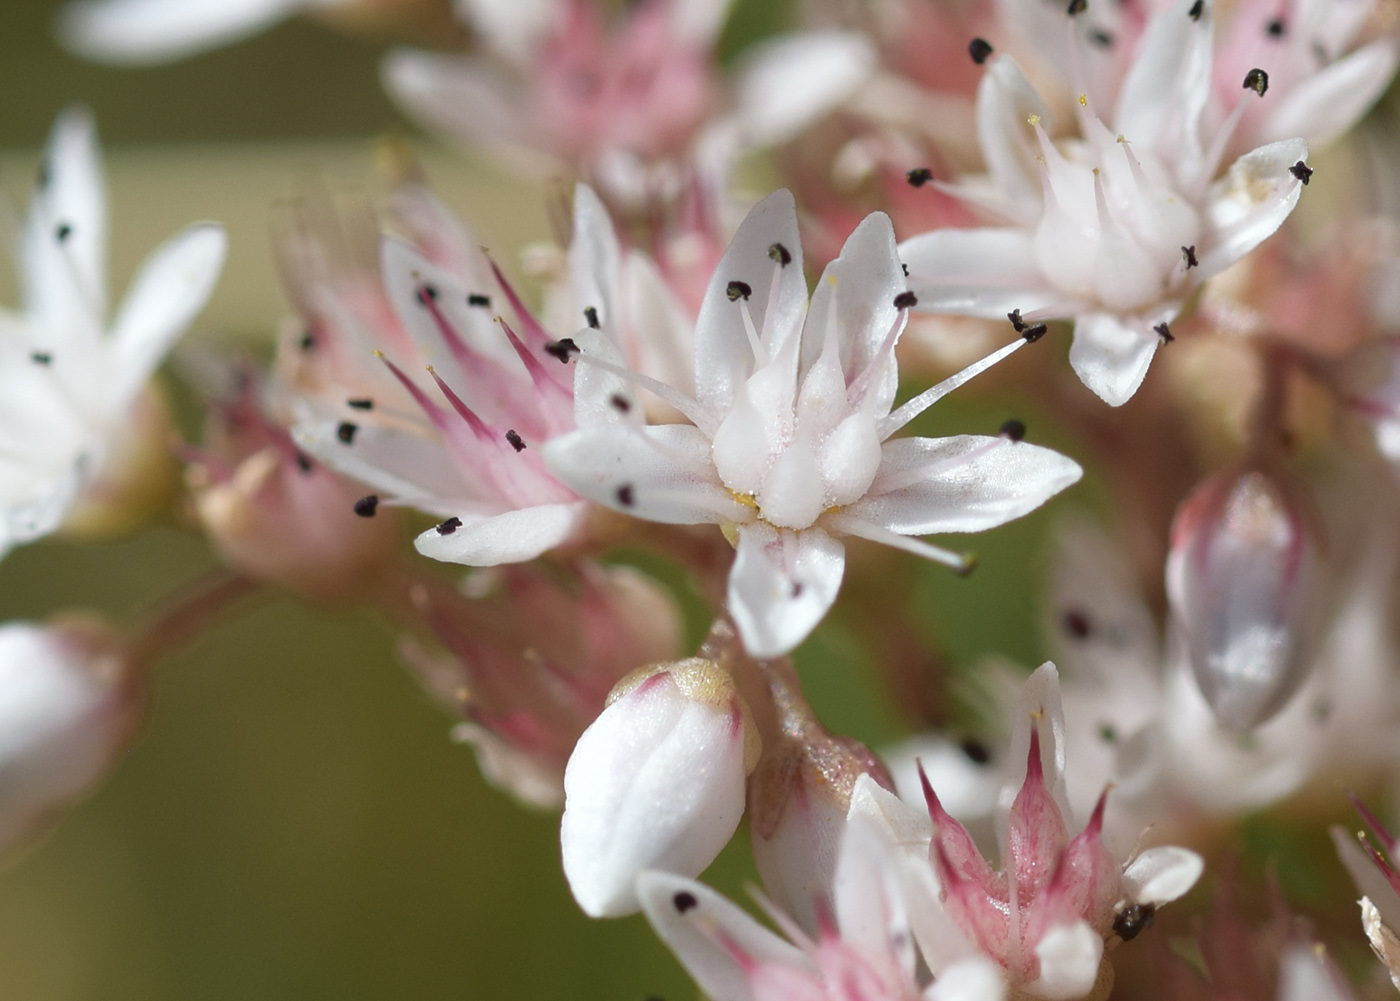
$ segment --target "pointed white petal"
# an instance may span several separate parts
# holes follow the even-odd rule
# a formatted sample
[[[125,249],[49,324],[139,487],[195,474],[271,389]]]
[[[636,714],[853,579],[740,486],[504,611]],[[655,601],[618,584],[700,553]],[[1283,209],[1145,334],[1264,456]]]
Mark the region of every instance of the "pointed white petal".
[[[409,49],[389,51],[380,67],[384,88],[407,115],[431,129],[459,142],[530,147],[536,140],[530,117],[522,107],[523,89],[485,60],[423,52]]]
[[[1083,471],[1076,462],[1049,449],[1004,438],[964,435],[947,438],[900,438],[884,443],[880,468],[868,494],[845,512],[903,535],[982,531],[1021,517],[1080,479]]]
[[[1047,661],[1028,677],[1019,690],[1008,752],[1009,789],[1018,789],[1023,785],[1027,771],[1031,726],[1035,727],[1038,733],[1042,768],[1046,786],[1064,818],[1073,817],[1067,801],[1065,777],[1066,751],[1065,723],[1057,668]]]
[[[1400,43],[1393,36],[1378,40],[1348,55],[1301,82],[1272,107],[1256,133],[1256,141],[1269,142],[1298,137],[1315,148],[1325,145],[1347,131],[1368,111],[1389,85],[1395,74],[1400,54]]]
[[[642,519],[674,524],[733,523],[747,520],[753,512],[733,498],[718,480],[710,460],[710,441],[693,426],[676,424],[639,427],[628,425],[604,425],[585,428],[549,441],[543,449],[547,464],[560,480],[588,499]]]
[[[1200,121],[1210,95],[1211,77],[1213,3],[1193,15],[1195,0],[1178,0],[1152,19],[1122,86],[1114,119],[1116,127],[1128,141],[1152,151],[1167,162],[1180,164],[1187,172],[1195,169],[1201,158]]]
[[[26,314],[43,327],[45,336],[55,339],[52,348],[59,351],[71,345],[88,351],[105,320],[107,307],[106,288],[107,214],[105,185],[95,123],[90,112],[84,107],[68,107],[57,117],[44,151],[40,175],[21,234],[19,269]]]
[[[903,323],[894,299],[907,288],[897,251],[893,225],[884,213],[871,213],[850,235],[837,259],[829,264],[818,282],[804,326],[800,370],[804,376],[823,354],[829,312],[835,307],[841,366],[848,385],[860,376],[867,379],[866,395],[875,397],[871,404],[860,408],[879,417],[887,413],[897,388],[898,374],[893,352],[887,351],[877,371],[864,376],[897,323]]]
[[[1189,891],[1199,879],[1204,869],[1204,860],[1197,854],[1187,849],[1175,846],[1157,846],[1143,851],[1128,865],[1123,874],[1123,892],[1126,897],[1136,903],[1163,904],[1179,898]]]
[[[1008,199],[1007,209],[1032,219],[1038,213],[1042,200],[1042,187],[1036,163],[1039,152],[1034,134],[1027,122],[1035,116],[1048,131],[1053,128],[1051,113],[1038,93],[1025,77],[1014,59],[998,56],[991,61],[978,89],[975,109],[978,138],[993,185]]]
[[[1052,1001],[1066,1001],[1088,995],[1098,977],[1103,950],[1103,939],[1085,921],[1078,921],[1073,924],[1055,926],[1045,932],[1035,946],[1035,953],[1040,962],[1040,978],[1026,987],[1027,992]]]
[[[590,187],[580,183],[574,188],[573,231],[568,257],[576,308],[581,312],[573,319],[579,326],[585,322],[582,311],[589,307],[596,309],[602,324],[615,326],[620,322],[618,296],[621,253],[611,217],[602,202]]]
[[[695,876],[710,864],[735,831],[745,805],[746,725],[732,684],[716,664],[696,659],[652,675],[611,703],[579,738],[565,771],[565,811],[560,825],[563,868],[577,902],[590,917],[623,916],[641,908],[635,889],[636,877],[647,868]],[[686,685],[682,670],[710,672],[697,692]]]
[[[1290,169],[1308,159],[1307,145],[1300,139],[1291,139],[1262,146],[1239,158],[1231,167],[1226,176],[1212,186],[1207,212],[1210,228],[1206,235],[1199,258],[1200,266],[1194,273],[1198,281],[1210,278],[1243,257],[1276,231],[1297,204],[1303,186]]]
[[[459,18],[484,37],[491,49],[523,67],[530,64],[537,48],[561,16],[564,5],[558,0],[456,0],[455,5]]]
[[[195,4],[186,0],[83,0],[71,3],[62,10],[58,25],[59,38],[75,54],[100,62],[121,65],[151,64],[177,60],[248,37],[309,5],[308,0],[201,0]]]
[[[808,970],[812,966],[801,951],[778,937],[732,903],[699,882],[665,873],[651,871],[642,873],[637,880],[637,892],[643,908],[656,933],[676,955],[706,996],[716,1001],[753,1001],[748,979],[734,948],[746,959],[785,964]]]
[[[1134,395],[1144,379],[1161,339],[1145,320],[1106,313],[1088,313],[1077,316],[1069,358],[1072,367],[1086,386],[1111,406],[1120,406]]]
[[[1327,960],[1326,952],[1320,945],[1294,944],[1285,950],[1279,961],[1279,981],[1277,1001],[1353,1001],[1353,996],[1345,981]]]
[[[588,503],[581,501],[569,503],[549,504],[519,509],[479,520],[464,519],[464,525],[445,535],[436,528],[425,530],[415,541],[416,549],[425,556],[442,561],[482,567],[528,561],[570,541],[580,533],[588,518]]]
[[[836,598],[844,570],[844,546],[819,528],[780,532],[760,522],[740,526],[736,559],[729,577],[728,605],[748,652],[757,659],[784,655],[802,642],[819,623]]]
[[[743,281],[752,291],[746,303],[758,331],[772,324],[775,345],[800,330],[807,306],[807,292],[795,204],[792,194],[784,189],[769,195],[749,212],[717,266],[706,291],[697,320],[695,338],[695,366],[697,398],[702,407],[720,415],[730,410],[736,391],[752,372],[752,355],[741,312],[742,301],[731,301],[727,292],[731,282]],[[768,251],[777,243],[791,254],[791,262],[781,270],[776,296],[769,297],[776,265]],[[770,308],[777,312],[771,320],[767,317]]]
[[[227,237],[222,225],[199,223],[161,245],[146,259],[127,293],[111,328],[113,398],[119,400],[135,395],[210,298],[220,274],[227,254]]]
[[[925,1001],[1002,1001],[1006,994],[1005,978],[999,965],[986,956],[976,955],[960,960],[945,968],[923,994]]]
[[[1385,924],[1393,929],[1400,926],[1400,897],[1383,874],[1360,846],[1356,832],[1349,831],[1339,826],[1332,826],[1329,832],[1340,859],[1360,893],[1371,900],[1378,909]]]
[[[876,67],[876,53],[870,41],[857,33],[830,31],[809,31],[761,43],[747,54],[738,85],[739,122],[749,144],[771,146],[789,141],[853,94]]]
[[[941,229],[918,235],[898,245],[899,255],[909,269],[908,285],[916,294],[920,311],[956,313],[1000,320],[1017,308],[1026,316],[1049,317],[1065,315],[1070,304],[1063,295],[1050,287],[1036,263],[1031,232],[1025,229],[988,228],[984,229]]]
[[[441,441],[408,431],[368,425],[359,425],[348,443],[342,434],[343,422],[326,421],[298,423],[293,429],[294,440],[309,453],[338,472],[371,487],[400,502],[439,516],[461,515],[463,506],[476,499],[484,506],[473,513],[480,517],[486,509],[483,494],[460,477],[452,460]]]
[[[507,793],[526,806],[542,810],[556,811],[562,809],[564,798],[562,779],[556,765],[552,768],[485,728],[472,723],[462,723],[452,729],[452,740],[473,746],[482,775],[494,787]]]

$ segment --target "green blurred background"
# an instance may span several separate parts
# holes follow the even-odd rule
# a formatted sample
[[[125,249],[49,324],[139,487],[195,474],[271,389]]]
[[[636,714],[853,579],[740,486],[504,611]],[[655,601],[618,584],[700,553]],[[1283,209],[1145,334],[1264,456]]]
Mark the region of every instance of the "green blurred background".
[[[640,919],[592,923],[573,907],[558,865],[557,817],[523,811],[483,783],[470,753],[448,741],[449,720],[436,711],[394,660],[390,631],[367,615],[319,612],[273,598],[162,666],[148,729],[109,782],[22,861],[0,875],[0,998],[51,1001],[357,999],[690,998],[696,990]],[[193,218],[216,218],[228,224],[233,242],[228,273],[192,337],[213,343],[265,346],[285,308],[266,246],[268,206],[314,180],[342,188],[368,184],[378,139],[412,134],[377,88],[378,45],[296,21],[240,45],[164,69],[119,71],[84,65],[56,50],[47,33],[56,2],[0,3],[0,177],[11,198],[22,204],[38,148],[57,109],[74,100],[94,107],[107,147],[113,208],[112,288],[117,294],[146,252]],[[128,626],[215,562],[200,540],[174,527],[157,527],[130,541],[92,546],[51,540],[16,551],[0,564],[0,619],[36,618],[76,606],[97,609]],[[891,595],[892,613],[912,615],[964,665],[993,650],[1031,664],[1039,659],[1033,584],[1051,511],[976,540],[983,562],[970,579],[920,565],[907,592]],[[830,623],[801,650],[798,663],[817,709],[829,726],[878,744],[903,734],[867,658],[841,623]],[[491,168],[414,140],[432,178],[503,260],[548,233],[538,191]],[[925,430],[993,431],[1012,412],[1006,400],[942,404]],[[785,4],[747,0],[725,42],[729,50],[774,26]],[[708,878],[733,894],[752,876],[743,830]],[[14,303],[13,282],[3,276],[4,302]],[[692,616],[692,640],[705,624]]]

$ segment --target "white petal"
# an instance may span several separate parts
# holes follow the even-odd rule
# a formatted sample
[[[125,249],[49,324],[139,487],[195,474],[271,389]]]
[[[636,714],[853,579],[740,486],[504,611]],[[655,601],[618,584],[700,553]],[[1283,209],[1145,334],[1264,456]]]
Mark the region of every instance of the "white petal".
[[[1021,517],[1080,479],[1082,471],[1077,463],[1049,449],[1003,438],[964,435],[948,438],[900,438],[884,443],[881,465],[866,497],[847,509],[848,513],[904,535],[982,531]]]
[[[482,35],[493,50],[523,66],[528,65],[545,36],[560,18],[564,5],[558,0],[456,0],[455,6],[460,19]]]
[[[999,965],[986,956],[976,955],[958,961],[945,968],[923,994],[924,1001],[1002,1001],[1006,994],[1006,985],[1003,972]]]
[[[1387,926],[1394,928],[1400,927],[1400,897],[1382,873],[1359,844],[1357,834],[1334,825],[1329,831],[1339,857],[1360,893],[1371,900]]]
[[[753,291],[747,303],[757,330],[764,330],[770,306],[778,312],[773,321],[777,344],[799,331],[808,304],[795,204],[792,194],[784,189],[769,195],[749,212],[717,266],[706,291],[696,323],[695,362],[697,398],[701,406],[717,414],[728,413],[738,387],[749,377],[753,358],[738,302],[730,301],[727,290],[731,281],[744,281]],[[769,255],[769,248],[779,243],[791,254],[791,263],[782,269],[775,302],[770,303],[770,289],[776,265]]]
[[[1133,396],[1144,379],[1161,339],[1150,327],[1148,322],[1140,318],[1128,318],[1106,313],[1087,313],[1076,318],[1069,360],[1084,385],[1111,406],[1120,406]]]
[[[628,425],[604,425],[585,428],[552,440],[543,447],[546,461],[556,477],[586,498],[642,519],[674,524],[732,523],[747,520],[753,512],[738,502],[719,482],[710,461],[710,440],[693,426],[676,424],[639,427]]]
[[[73,52],[95,61],[121,65],[136,65],[173,61],[248,37],[309,5],[308,0],[138,0],[83,0],[71,3],[62,10],[58,26],[59,39]]]
[[[210,298],[219,277],[227,254],[227,237],[222,225],[199,223],[158,247],[144,262],[125,297],[111,328],[113,394],[119,400],[136,394]]]
[[[544,810],[560,810],[564,801],[562,778],[555,765],[551,768],[485,728],[472,723],[462,723],[452,729],[452,736],[455,741],[471,745],[475,751],[479,767],[483,776],[492,786],[509,794],[528,807]]]
[[[384,88],[407,115],[459,142],[530,147],[536,139],[529,114],[521,107],[523,88],[485,60],[423,52],[409,49],[389,51],[380,67]]]
[[[611,217],[600,199],[587,185],[579,184],[575,187],[573,215],[573,233],[568,256],[576,307],[581,311],[574,321],[581,326],[584,322],[582,310],[590,306],[596,309],[603,324],[618,324],[620,319],[617,313],[621,253]]]
[[[940,229],[916,236],[899,244],[899,255],[909,269],[909,286],[916,294],[921,311],[955,313],[1001,320],[1018,308],[1026,317],[1064,315],[1065,298],[1049,286],[1036,263],[1031,232],[1024,229],[1000,229]]]
[[[1328,143],[1350,129],[1372,106],[1390,84],[1400,58],[1400,44],[1393,38],[1382,38],[1342,58],[1302,81],[1271,108],[1256,134],[1257,141],[1267,142],[1299,137],[1314,147]]]
[[[1065,722],[1057,669],[1053,663],[1045,662],[1022,683],[1019,691],[1007,757],[1009,777],[1007,788],[1014,791],[1023,785],[1027,772],[1031,726],[1035,727],[1038,733],[1042,768],[1046,786],[1064,818],[1073,816],[1067,800],[1065,777],[1066,755]]]
[[[637,894],[654,931],[673,951],[707,997],[717,1001],[752,1001],[746,973],[726,944],[731,943],[753,960],[786,964],[809,970],[810,964],[802,952],[788,944],[723,897],[696,881],[660,872],[643,872],[637,879]]]
[[[465,524],[448,534],[443,534],[436,528],[426,530],[415,539],[416,549],[424,555],[437,560],[482,567],[527,561],[568,542],[580,534],[588,518],[588,503],[580,501],[529,507],[478,520],[464,519]]]
[[[893,226],[885,213],[873,213],[865,218],[848,238],[838,258],[829,264],[817,284],[803,331],[800,373],[805,376],[824,351],[828,314],[835,307],[841,366],[848,384],[863,374],[874,360],[901,314],[893,300],[907,288],[897,251]],[[892,351],[883,360],[879,372],[872,373],[866,396],[875,396],[875,402],[860,409],[878,416],[887,414],[897,388],[897,368]]]
[[[1198,281],[1208,279],[1243,257],[1276,231],[1296,205],[1303,186],[1289,171],[1295,164],[1307,161],[1307,145],[1298,138],[1262,146],[1239,158],[1224,177],[1212,187],[1207,209],[1210,226],[1199,257],[1200,265],[1194,273]]]
[[[811,31],[763,42],[747,53],[738,86],[739,121],[750,145],[775,146],[790,140],[846,99],[869,77],[876,64],[876,53],[869,40],[853,32]]]
[[[294,440],[316,458],[342,474],[376,489],[397,501],[443,517],[462,513],[461,509],[469,500],[486,501],[484,494],[462,479],[442,442],[410,431],[367,425],[360,425],[349,443],[340,436],[341,422],[328,421],[297,424],[293,429]]]
[[[1168,162],[1181,165],[1186,172],[1196,169],[1201,157],[1200,120],[1210,94],[1211,76],[1213,4],[1192,16],[1196,0],[1178,0],[1151,20],[1123,84],[1114,119],[1115,127],[1131,142],[1147,148]]]
[[[60,339],[50,346],[57,351],[72,346],[88,351],[105,320],[107,307],[106,274],[107,226],[106,192],[95,124],[88,109],[72,106],[58,115],[46,144],[41,172],[21,234],[19,267],[26,314],[43,326],[45,336]]]
[[[679,41],[697,49],[707,49],[714,44],[728,17],[735,0],[688,0],[684,3],[671,4],[671,23],[673,36]]]
[[[1122,884],[1124,895],[1133,902],[1159,905],[1178,899],[1190,890],[1200,878],[1204,867],[1203,859],[1193,851],[1175,846],[1158,846],[1142,851],[1124,870]]]
[[[1014,60],[1008,57],[997,57],[992,60],[978,88],[975,109],[978,138],[992,183],[1009,201],[1007,208],[1033,219],[1042,202],[1042,187],[1036,164],[1039,152],[1034,134],[1026,122],[1034,116],[1038,118],[1047,131],[1053,130],[1052,116],[1041,97],[1027,80]]]
[[[691,697],[666,670],[645,680],[609,705],[579,739],[565,769],[565,809],[561,824],[561,843],[564,871],[578,904],[592,917],[623,916],[641,908],[634,889],[640,871],[654,868],[693,877],[706,868],[733,835],[745,805],[745,724],[733,690],[724,698]],[[703,662],[712,673],[723,674],[713,662]]]
[[[736,559],[729,577],[728,605],[748,652],[756,658],[776,657],[791,651],[811,633],[835,600],[844,571],[844,546],[819,528],[779,532],[760,522],[740,526]]]
[[[83,453],[56,475],[37,485],[28,477],[29,482],[11,484],[0,478],[0,486],[8,493],[14,492],[16,487],[27,495],[22,502],[4,511],[0,525],[0,556],[15,545],[35,540],[56,531],[94,471],[96,460],[91,453]]]
[[[1073,924],[1052,927],[1043,934],[1035,947],[1035,953],[1040,962],[1040,978],[1025,987],[1028,992],[1051,1001],[1065,1001],[1086,996],[1097,981],[1103,950],[1103,940],[1085,921],[1078,921]]]
[[[1277,1001],[1353,1001],[1353,996],[1345,981],[1327,960],[1325,951],[1320,945],[1292,944],[1285,950],[1279,961],[1279,981]]]
[[[925,733],[910,738],[894,746],[881,749],[881,757],[887,763],[901,799],[906,803],[923,808],[924,800],[918,769],[920,764],[948,813],[964,825],[990,819],[1005,779],[997,762],[975,762],[958,744],[940,735]]]

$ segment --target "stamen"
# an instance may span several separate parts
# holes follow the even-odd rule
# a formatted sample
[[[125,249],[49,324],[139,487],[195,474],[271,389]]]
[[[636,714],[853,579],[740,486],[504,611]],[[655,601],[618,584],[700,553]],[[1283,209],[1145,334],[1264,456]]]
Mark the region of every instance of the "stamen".
[[[847,387],[847,397],[848,407],[853,410],[859,409],[863,402],[869,384],[875,373],[890,355],[907,319],[907,314],[901,311],[896,317],[880,346],[867,366]],[[834,346],[837,336],[835,328],[835,312],[834,307],[829,315],[826,350],[837,350]]]
[[[593,329],[600,329],[600,321],[596,307],[592,306],[587,306],[583,311],[588,326]]]
[[[698,906],[698,902],[694,895],[686,891],[682,891],[675,894],[672,901],[675,908],[679,913],[685,913]]]
[[[489,308],[491,304],[491,300],[489,296],[481,294],[477,294],[473,293],[468,295],[467,301],[469,306]]]
[[[351,408],[364,411],[372,410],[374,405],[373,400],[369,398],[353,398],[347,400],[347,405]]]
[[[1155,906],[1150,903],[1129,903],[1115,915],[1112,925],[1112,930],[1124,942],[1129,941],[1152,926],[1155,915]]]
[[[1039,339],[1046,331],[1046,325],[1042,323],[1025,329],[1021,337],[917,395],[893,412],[877,422],[877,433],[882,442],[904,426],[933,404],[977,375],[1001,361],[1025,345]]]
[[[309,473],[313,470],[313,465],[310,459],[303,453],[298,450],[295,454],[295,461],[302,473]]]
[[[1199,21],[1204,10],[1204,0],[1196,0],[1188,12],[1189,17],[1193,21]]]
[[[728,299],[732,302],[738,301],[741,298],[745,300],[749,299],[752,293],[752,287],[744,282],[736,280],[729,282],[726,288],[726,292]]]
[[[957,553],[908,536],[901,535],[860,518],[842,514],[824,514],[820,520],[821,524],[849,535],[886,545],[950,567],[961,575],[969,574],[976,564],[976,555],[971,553]]]
[[[557,341],[549,342],[544,345],[544,351],[564,364],[568,364],[572,356],[582,353],[573,338],[563,338]]]
[[[1199,266],[1196,254],[1196,245],[1181,247],[1186,270]]]
[[[779,243],[774,243],[768,249],[768,256],[782,267],[786,267],[792,260],[791,254],[783,244]]]
[[[912,309],[916,305],[918,301],[914,292],[907,290],[898,294],[893,300],[893,304],[897,309],[904,310]]]
[[[756,368],[766,365],[769,359],[768,353],[761,340],[752,318],[747,302],[740,302],[742,318]]]
[[[1061,624],[1065,631],[1073,638],[1077,640],[1087,639],[1093,631],[1089,618],[1082,611],[1071,609],[1064,612],[1061,620]]]
[[[350,422],[341,422],[337,428],[336,435],[339,440],[347,445],[351,445],[358,431],[358,426]]]
[[[616,488],[615,495],[619,504],[629,508],[635,506],[635,489],[633,484],[629,483],[625,483],[620,485]]]
[[[372,518],[376,513],[380,500],[378,496],[371,494],[359,499],[354,503],[353,508],[355,514],[363,518]]]
[[[1070,0],[1067,10],[1067,15],[1072,18],[1087,10],[1087,0]]]
[[[1305,162],[1300,160],[1289,168],[1290,173],[1304,186],[1307,186],[1315,170],[1307,166]]]
[[[39,365],[48,366],[52,364],[52,354],[48,352],[35,351],[30,354],[30,360]]]
[[[1015,332],[1019,334],[1023,332],[1027,329],[1027,325],[1022,318],[1020,309],[1018,307],[1007,314],[1008,319],[1012,325]]]
[[[616,393],[611,395],[609,402],[612,407],[622,414],[626,414],[630,412],[632,405],[630,401],[622,395]]]
[[[513,428],[506,432],[505,438],[517,453],[523,451],[527,447],[525,442],[521,437]]]
[[[616,375],[652,393],[681,413],[705,433],[712,437],[719,423],[694,400],[665,383],[587,353],[580,353],[580,364],[592,365]]]
[[[1243,88],[1255,91],[1258,96],[1262,98],[1267,91],[1269,83],[1268,73],[1261,68],[1253,68],[1246,75],[1243,82]]]
[[[999,435],[1013,442],[1019,442],[1024,440],[1027,431],[1025,423],[1018,419],[1012,419],[1008,420],[1002,424],[999,430]]]
[[[932,171],[926,167],[921,167],[910,170],[906,173],[906,179],[909,184],[916,188],[921,187],[933,179]]]
[[[1158,334],[1163,343],[1169,343],[1175,340],[1174,336],[1170,331],[1169,326],[1165,321],[1152,328],[1154,332]]]
[[[1280,38],[1284,36],[1286,32],[1286,25],[1282,18],[1275,17],[1267,23],[1265,29],[1267,34],[1274,38]]]
[[[64,222],[59,224],[55,230],[55,238],[59,243],[63,243],[72,235],[73,229],[69,223]]]
[[[988,57],[993,53],[994,49],[986,40],[979,37],[973,39],[969,44],[968,50],[971,57],[975,64],[979,65],[983,65]]]
[[[453,534],[463,524],[461,518],[456,516],[452,516],[436,526],[436,532],[441,536],[445,536]]]

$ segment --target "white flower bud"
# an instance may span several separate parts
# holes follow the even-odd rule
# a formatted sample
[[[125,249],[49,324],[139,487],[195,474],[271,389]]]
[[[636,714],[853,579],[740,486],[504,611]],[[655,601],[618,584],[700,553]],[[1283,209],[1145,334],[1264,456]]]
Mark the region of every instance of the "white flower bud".
[[[140,722],[146,702],[146,687],[125,668],[116,638],[96,622],[72,620],[51,626],[14,622],[0,626],[0,849],[6,849],[39,829],[58,812],[81,797],[108,771]]]
[[[605,710],[580,738],[564,772],[565,809],[560,828],[564,871],[578,904],[592,917],[623,916],[641,909],[633,884],[639,871],[655,869],[692,877],[704,870],[733,835],[745,806],[745,777],[756,762],[759,748],[756,732],[728,674],[710,659],[694,658],[630,677],[618,686]]]
[[[1167,566],[1167,587],[1174,618],[1181,631],[1191,666],[1203,695],[1223,725],[1244,732],[1268,720],[1286,704],[1305,678],[1316,606],[1317,559],[1313,537],[1305,522],[1301,506],[1277,478],[1253,468],[1242,473],[1216,477],[1201,485],[1179,508],[1172,530],[1172,547]]]

